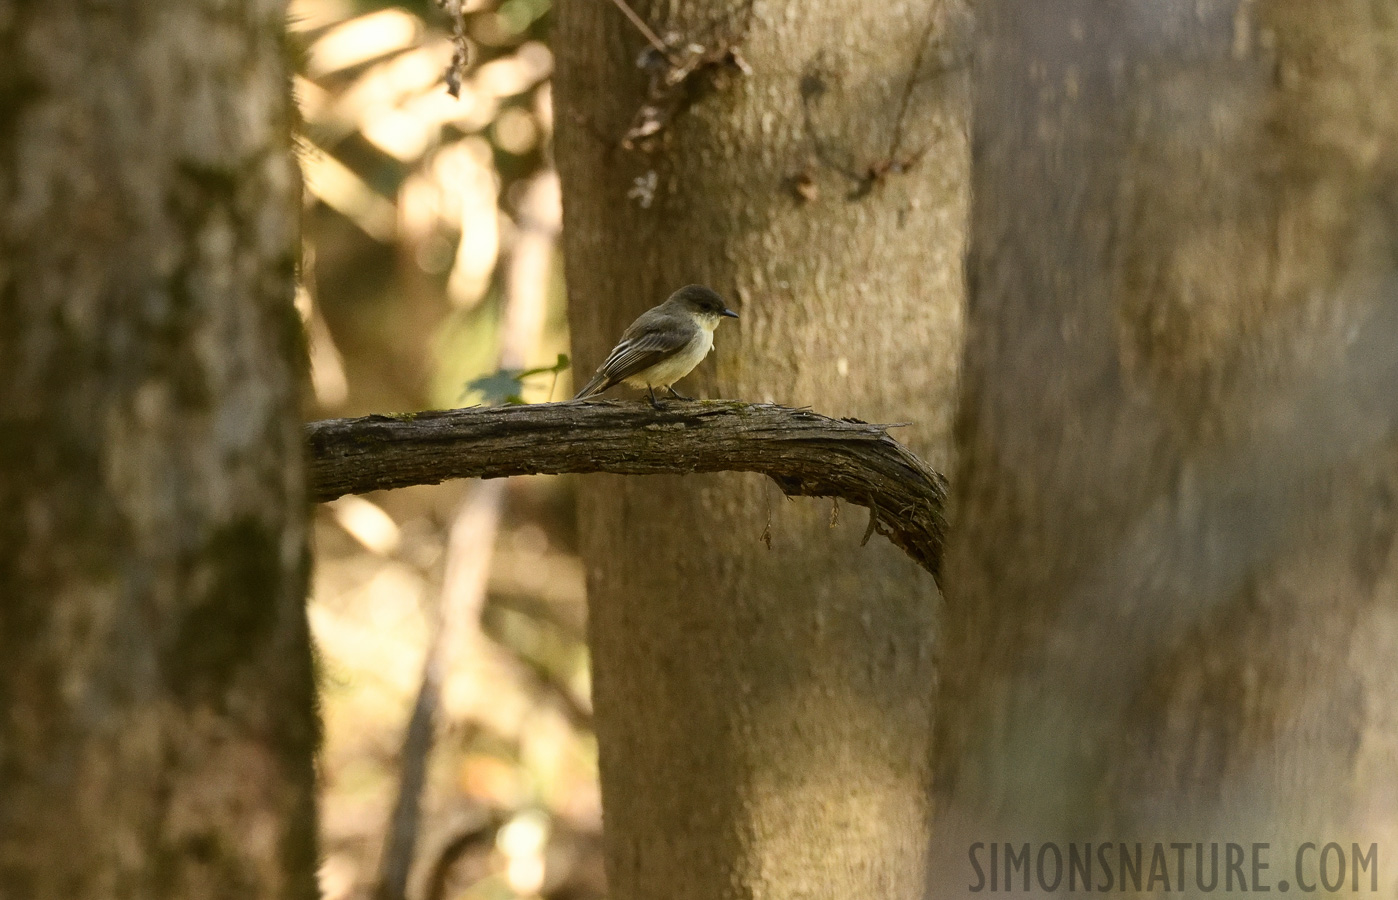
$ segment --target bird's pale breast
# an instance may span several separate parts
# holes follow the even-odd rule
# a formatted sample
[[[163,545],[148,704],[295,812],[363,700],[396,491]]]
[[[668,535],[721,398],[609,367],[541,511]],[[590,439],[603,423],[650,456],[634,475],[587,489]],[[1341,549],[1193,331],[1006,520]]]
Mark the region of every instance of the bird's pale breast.
[[[693,339],[681,350],[659,363],[624,380],[627,385],[637,388],[655,387],[666,388],[678,381],[691,372],[713,348],[713,329],[701,327]]]

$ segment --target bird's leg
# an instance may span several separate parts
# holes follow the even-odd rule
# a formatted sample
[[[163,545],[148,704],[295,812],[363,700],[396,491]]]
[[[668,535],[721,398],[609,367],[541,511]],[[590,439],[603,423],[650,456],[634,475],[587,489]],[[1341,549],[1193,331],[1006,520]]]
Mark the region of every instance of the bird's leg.
[[[657,410],[663,409],[654,392],[653,386],[648,385],[647,388],[649,395],[649,400],[652,407]]]
[[[688,401],[692,400],[692,398],[685,397],[676,391],[673,386],[668,386],[667,389],[671,396],[679,400]]]

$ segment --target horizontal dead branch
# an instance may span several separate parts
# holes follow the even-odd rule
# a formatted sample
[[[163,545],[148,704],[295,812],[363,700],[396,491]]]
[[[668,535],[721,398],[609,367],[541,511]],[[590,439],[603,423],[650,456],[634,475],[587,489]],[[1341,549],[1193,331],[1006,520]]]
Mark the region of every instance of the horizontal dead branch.
[[[750,471],[770,476],[786,495],[837,497],[869,509],[872,527],[938,577],[945,529],[946,480],[886,433],[889,426],[826,417],[809,411],[772,405],[719,401],[673,401],[656,411],[643,403],[608,401],[571,402],[494,407],[317,421],[306,425],[311,497],[321,502],[345,495],[469,477],[490,478],[528,474],[609,473],[640,475]]]

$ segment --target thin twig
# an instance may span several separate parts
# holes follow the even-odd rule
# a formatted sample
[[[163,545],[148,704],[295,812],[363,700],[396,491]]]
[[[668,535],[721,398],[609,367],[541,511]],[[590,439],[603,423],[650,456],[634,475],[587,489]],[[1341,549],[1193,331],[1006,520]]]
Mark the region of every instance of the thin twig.
[[[640,32],[653,47],[673,63],[675,62],[671,49],[624,0],[612,0],[612,2]]]
[[[814,107],[828,89],[825,77],[817,71],[809,70],[802,78],[800,84],[804,127],[809,138],[816,161],[858,185],[866,178],[863,173],[856,171],[853,164],[836,159],[831,149],[822,138],[815,122]]]
[[[904,88],[894,126],[893,137],[887,157],[890,160],[896,160],[903,141],[903,132],[907,114],[919,75],[923,67],[927,50],[931,42],[932,35],[938,21],[938,17],[934,9],[930,17],[918,47],[910,74]]]

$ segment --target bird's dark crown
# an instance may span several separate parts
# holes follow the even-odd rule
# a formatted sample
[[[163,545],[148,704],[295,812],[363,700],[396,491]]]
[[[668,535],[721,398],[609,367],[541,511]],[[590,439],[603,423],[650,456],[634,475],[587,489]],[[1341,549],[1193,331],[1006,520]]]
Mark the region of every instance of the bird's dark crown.
[[[737,315],[726,309],[724,301],[716,292],[702,285],[689,285],[679,289],[668,298],[668,302],[682,304],[697,313],[704,313],[719,316],[727,315],[733,317]]]

